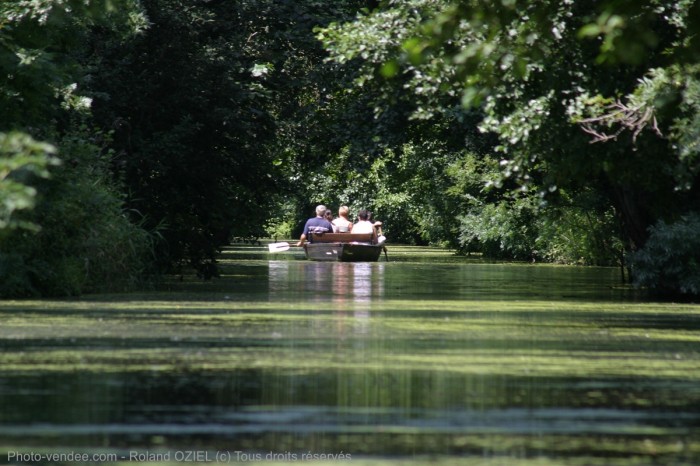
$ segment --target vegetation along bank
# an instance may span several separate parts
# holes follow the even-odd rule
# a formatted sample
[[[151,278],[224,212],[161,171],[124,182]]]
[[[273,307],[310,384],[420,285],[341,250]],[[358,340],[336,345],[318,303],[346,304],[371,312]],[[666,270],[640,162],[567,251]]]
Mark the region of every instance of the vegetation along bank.
[[[142,286],[148,277],[194,266],[204,278],[216,274],[216,254],[234,237],[295,236],[315,204],[363,206],[374,212],[393,242],[441,245],[494,258],[621,266],[638,285],[668,296],[700,295],[700,26],[698,1],[459,1],[262,0],[237,2],[174,0],[47,1],[1,3],[0,14],[0,296],[63,295]]]

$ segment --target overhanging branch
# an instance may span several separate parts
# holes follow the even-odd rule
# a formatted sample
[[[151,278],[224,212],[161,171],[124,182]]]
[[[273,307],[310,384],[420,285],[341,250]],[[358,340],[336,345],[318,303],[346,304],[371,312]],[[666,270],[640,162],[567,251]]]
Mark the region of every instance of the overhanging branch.
[[[619,100],[605,107],[608,112],[599,116],[585,119],[578,122],[584,131],[592,136],[590,143],[604,142],[615,139],[626,130],[632,131],[632,139],[634,143],[641,132],[644,128],[648,127],[656,133],[659,137],[663,136],[658,126],[653,107],[649,106],[643,106],[629,107]],[[619,125],[619,128],[614,131],[607,131],[599,129],[601,126],[611,129]]]

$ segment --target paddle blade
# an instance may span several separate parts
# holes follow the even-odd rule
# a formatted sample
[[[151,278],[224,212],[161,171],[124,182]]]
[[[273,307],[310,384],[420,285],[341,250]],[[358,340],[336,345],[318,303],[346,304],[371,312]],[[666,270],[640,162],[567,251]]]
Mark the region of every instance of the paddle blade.
[[[272,243],[268,244],[269,252],[272,253],[281,252],[286,251],[290,249],[290,244],[286,242],[282,242],[278,243]]]

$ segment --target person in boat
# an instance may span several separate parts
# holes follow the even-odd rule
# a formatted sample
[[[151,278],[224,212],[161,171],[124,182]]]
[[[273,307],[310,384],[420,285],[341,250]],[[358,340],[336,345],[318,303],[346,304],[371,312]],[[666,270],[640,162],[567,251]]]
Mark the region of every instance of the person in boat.
[[[295,246],[303,246],[306,241],[310,237],[310,233],[321,234],[330,232],[331,234],[333,231],[333,225],[324,218],[325,213],[327,209],[324,205],[318,205],[315,210],[316,216],[309,219],[305,224],[304,229],[299,241]]]
[[[358,212],[358,222],[355,223],[352,228],[352,234],[365,234],[369,233],[373,234],[376,240],[376,232],[373,223],[369,221],[370,215],[366,209],[363,209]]]
[[[375,236],[377,240],[377,243],[381,244],[382,243],[386,241],[386,237],[383,235],[382,228],[382,222],[373,220],[372,216],[372,212],[368,212],[368,220],[373,226],[375,230]]]
[[[332,232],[336,232],[338,231],[336,226],[333,222],[333,216],[332,211],[331,209],[327,209],[324,214],[324,218],[329,222],[331,223],[333,229]]]
[[[332,221],[336,232],[351,232],[353,225],[349,218],[349,208],[346,206],[340,206],[338,214],[340,216]]]
[[[382,222],[380,221],[374,221],[372,217],[372,212],[368,210],[368,221],[371,222],[378,234],[381,234],[381,230]]]

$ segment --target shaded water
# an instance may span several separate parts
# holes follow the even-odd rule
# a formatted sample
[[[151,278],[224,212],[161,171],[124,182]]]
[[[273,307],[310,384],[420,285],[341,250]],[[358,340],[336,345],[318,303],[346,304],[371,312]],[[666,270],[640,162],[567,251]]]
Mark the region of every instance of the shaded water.
[[[186,277],[152,293],[90,296],[75,300],[0,302],[0,458],[19,464],[47,464],[50,454],[81,452],[106,462],[201,461],[241,462],[266,458],[275,464],[330,457],[354,463],[480,464],[700,464],[700,305],[644,302],[619,285],[616,269],[482,263],[456,258],[441,250],[390,248],[390,262],[348,264],[307,262],[292,254],[269,255],[256,248],[233,248],[224,254],[222,279],[205,283]]]

